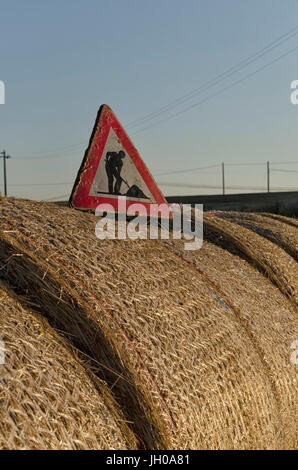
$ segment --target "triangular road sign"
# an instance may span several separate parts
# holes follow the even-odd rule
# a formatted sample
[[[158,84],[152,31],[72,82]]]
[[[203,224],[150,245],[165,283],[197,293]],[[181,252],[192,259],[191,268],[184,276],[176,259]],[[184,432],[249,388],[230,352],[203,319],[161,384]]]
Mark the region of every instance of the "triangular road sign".
[[[74,185],[70,199],[70,204],[77,209],[95,209],[100,203],[109,203],[117,212],[119,196],[126,196],[126,210],[131,204],[138,203],[144,204],[148,210],[151,203],[162,204],[166,202],[149,171],[124,130],[110,108],[106,105],[101,105],[86,153],[83,160]]]

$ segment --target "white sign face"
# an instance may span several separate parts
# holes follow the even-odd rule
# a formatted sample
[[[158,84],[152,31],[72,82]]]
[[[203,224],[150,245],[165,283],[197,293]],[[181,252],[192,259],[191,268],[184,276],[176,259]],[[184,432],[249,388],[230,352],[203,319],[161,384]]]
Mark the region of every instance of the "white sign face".
[[[89,193],[89,196],[104,196],[117,199],[119,195],[125,196],[130,200],[150,202],[156,202],[137,169],[132,159],[127,153],[122,145],[113,129],[110,129],[107,140]]]

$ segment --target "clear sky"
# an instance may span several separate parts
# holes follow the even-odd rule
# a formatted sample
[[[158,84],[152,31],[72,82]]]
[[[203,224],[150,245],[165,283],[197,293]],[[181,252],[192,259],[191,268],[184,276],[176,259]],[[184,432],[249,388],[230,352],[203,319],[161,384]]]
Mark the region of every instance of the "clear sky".
[[[165,194],[203,194],[220,193],[220,168],[165,175],[161,173],[227,163],[281,162],[298,161],[298,107],[290,103],[290,83],[298,78],[298,0],[158,0],[0,0],[0,80],[4,81],[6,89],[6,103],[0,106],[0,150],[5,149],[13,158],[7,162],[9,195],[42,199],[64,196],[69,193],[87,145],[99,106],[104,102],[112,108],[132,139]],[[198,88],[281,37],[288,39],[237,72],[217,81],[215,86],[203,89],[166,112],[146,121],[139,120]],[[265,165],[226,167],[226,185],[231,186],[266,186]],[[298,165],[275,164],[272,171],[271,182],[274,187],[298,188]],[[285,34],[296,27],[296,34],[289,38]],[[0,189],[3,190],[2,170],[0,166]],[[202,101],[200,105],[180,113],[184,109]],[[296,47],[295,51],[277,59]],[[253,73],[273,61],[261,71]],[[136,119],[139,125],[130,125]]]

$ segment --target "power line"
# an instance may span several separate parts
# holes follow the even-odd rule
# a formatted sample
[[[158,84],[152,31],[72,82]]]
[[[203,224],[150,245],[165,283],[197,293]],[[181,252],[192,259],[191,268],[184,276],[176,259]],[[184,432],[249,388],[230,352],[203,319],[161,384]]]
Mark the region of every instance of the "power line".
[[[290,161],[286,162],[283,161],[279,162],[270,162],[270,164],[280,164],[284,165],[291,164],[298,164],[298,161]]]
[[[86,144],[86,141],[76,144],[72,144],[65,147],[59,148],[51,152],[45,154],[41,154],[37,152],[33,152],[29,154],[26,154],[15,158],[23,160],[28,159],[40,159],[54,157],[61,157],[61,151],[66,150],[70,150],[75,148],[80,149]],[[34,154],[38,154],[35,157]],[[64,154],[63,156],[67,156],[67,155]],[[69,156],[73,156],[74,155],[69,155]]]
[[[245,163],[225,163],[226,166],[253,166],[262,165],[262,166],[267,164],[267,162],[249,162]],[[279,164],[286,164],[284,165],[291,164],[298,164],[298,161],[286,162],[271,162],[270,160],[270,165]],[[290,171],[289,169],[288,171]],[[274,169],[273,170],[274,172]]]
[[[160,176],[173,174],[182,173],[192,172],[199,171],[212,168],[220,167],[219,163],[214,165],[210,165],[210,166],[196,168],[180,170],[176,170],[154,174],[154,176]]]
[[[214,86],[222,80],[227,78],[245,68],[249,65],[262,57],[269,52],[270,52],[283,43],[291,39],[298,34],[298,26],[296,26],[270,43],[269,44],[232,67],[228,69],[212,79],[206,82],[199,87],[164,106],[155,111],[150,113],[127,124],[127,128],[137,127],[142,123],[157,117],[165,112],[170,110],[195,96],[202,91],[205,91]],[[18,159],[43,159],[53,157],[61,157],[61,151],[69,149],[80,148],[86,145],[86,141],[81,141],[80,143],[74,144],[64,147],[57,148],[55,151],[44,154],[33,156],[36,152],[20,157],[15,157]],[[209,97],[205,100],[185,109],[174,115],[159,121],[155,125],[154,123],[136,132],[136,133],[145,131],[151,127],[174,117],[208,100],[239,82],[237,81],[232,85]],[[266,65],[265,68],[294,50],[292,50]],[[261,68],[239,81],[242,81],[263,69]]]
[[[272,169],[271,167],[271,171],[280,172],[291,173],[295,172],[293,173],[297,173],[298,171],[298,170],[294,170],[280,169]]]
[[[70,185],[74,183],[72,182],[54,182],[52,183],[19,183],[11,184],[11,186],[48,186],[65,185]]]
[[[199,189],[199,188],[210,189],[222,189],[222,186],[218,185],[195,184],[182,183],[174,182],[160,182],[158,183],[160,186],[173,187],[181,187]],[[263,186],[255,186],[235,185],[231,185],[229,186],[225,186],[225,189],[236,190],[258,190],[263,191],[267,190],[267,187]],[[271,190],[284,190],[286,191],[293,190],[297,191],[298,187],[298,184],[297,187],[288,187],[290,188],[282,187],[271,187]]]
[[[198,171],[202,171],[213,168],[220,168],[222,164],[216,164],[212,165],[186,169],[182,169],[163,172],[157,173],[153,173],[154,177],[162,176],[166,176],[174,174],[191,173]],[[45,186],[66,185],[72,185],[74,182],[49,182],[47,183],[12,183],[11,186]],[[239,167],[244,166],[266,166],[267,162],[257,162],[235,163],[225,163],[224,166],[235,166]],[[297,172],[298,170],[277,169],[271,168],[270,171],[283,172]],[[291,162],[270,162],[270,165],[283,163],[284,164],[298,164],[298,161],[293,161]]]
[[[129,123],[127,127],[130,128],[138,126],[142,123],[149,121],[170,110],[182,104],[203,91],[205,91],[213,87],[221,81],[228,78],[242,70],[274,49],[298,34],[298,26],[297,26],[289,31],[250,56],[212,79],[207,81],[199,87],[153,112],[150,113]]]
[[[162,119],[150,125],[135,132],[133,135],[143,132],[159,124],[167,121],[176,117],[181,114],[190,110],[205,103],[216,96],[220,95],[225,91],[235,86],[262,71],[273,64],[292,53],[298,50],[298,45],[296,47],[284,53],[275,59],[266,64],[254,71],[239,79],[231,84],[208,96],[202,100],[172,115]]]
[[[164,186],[195,188],[203,188],[220,189],[223,187],[219,185],[213,185],[199,184],[197,183],[193,184],[189,183],[167,182],[158,182],[159,185]],[[235,185],[226,186],[226,189],[253,189],[264,190],[267,189],[263,186],[257,186]],[[74,184],[72,183],[57,183],[35,184],[31,184],[13,184],[10,186],[46,186],[63,185]],[[288,190],[290,189],[297,190],[298,184],[296,188],[292,187],[290,188],[280,187],[270,188],[277,190]],[[63,196],[56,196],[51,199],[58,199]],[[50,199],[46,199],[49,201]]]
[[[267,162],[248,162],[246,163],[225,163],[226,166],[238,166],[236,167],[243,166],[262,166],[266,165]]]
[[[47,159],[60,158],[64,158],[73,157],[74,155],[73,153],[68,155],[66,154],[61,155],[61,153],[57,154],[46,155],[34,156],[27,156],[19,157],[21,156],[14,158],[17,160],[40,160]]]

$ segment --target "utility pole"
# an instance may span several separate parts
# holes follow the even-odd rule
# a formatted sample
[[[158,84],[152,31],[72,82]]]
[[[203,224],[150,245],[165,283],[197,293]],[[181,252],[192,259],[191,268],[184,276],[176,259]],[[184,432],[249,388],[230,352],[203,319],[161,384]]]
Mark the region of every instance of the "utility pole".
[[[11,158],[9,155],[6,155],[6,151],[5,150],[2,152],[0,152],[0,156],[2,156],[3,160],[3,165],[4,183],[4,192],[5,198],[7,195],[7,182],[6,165],[6,159]]]
[[[225,171],[224,162],[222,162],[222,187],[223,195],[225,195]]]
[[[267,191],[269,194],[270,190],[270,163],[271,162],[267,161]]]

